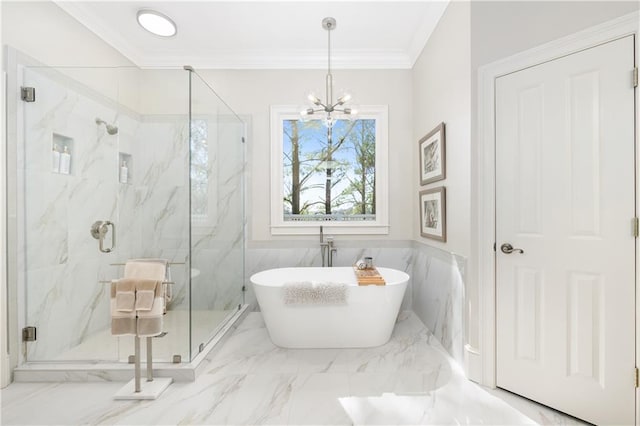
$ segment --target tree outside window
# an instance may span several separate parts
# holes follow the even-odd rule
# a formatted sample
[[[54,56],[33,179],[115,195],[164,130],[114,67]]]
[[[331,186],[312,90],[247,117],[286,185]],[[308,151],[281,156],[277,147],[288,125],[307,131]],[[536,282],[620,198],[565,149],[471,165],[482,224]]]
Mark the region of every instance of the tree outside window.
[[[283,213],[286,221],[375,221],[376,214],[376,119],[334,120],[333,126],[327,128],[323,120],[284,119],[283,124]]]

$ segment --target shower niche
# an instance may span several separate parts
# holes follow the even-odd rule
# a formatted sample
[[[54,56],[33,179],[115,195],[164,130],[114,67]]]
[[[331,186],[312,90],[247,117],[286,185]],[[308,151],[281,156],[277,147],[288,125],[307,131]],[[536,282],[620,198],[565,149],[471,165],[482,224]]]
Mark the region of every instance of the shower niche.
[[[124,152],[119,152],[118,157],[118,171],[117,169],[118,182],[121,184],[127,184],[131,186],[133,173],[132,172],[133,168],[132,155]]]
[[[72,174],[72,161],[74,150],[74,139],[54,132],[52,136],[51,153],[51,158],[52,162],[51,167],[51,171],[54,173],[70,175]]]

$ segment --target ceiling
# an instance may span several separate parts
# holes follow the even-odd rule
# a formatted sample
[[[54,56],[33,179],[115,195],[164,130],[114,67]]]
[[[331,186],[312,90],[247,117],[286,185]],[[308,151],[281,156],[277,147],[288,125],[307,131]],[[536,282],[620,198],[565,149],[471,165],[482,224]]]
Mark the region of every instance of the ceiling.
[[[334,17],[337,23],[335,30],[331,32],[332,68],[369,69],[406,69],[412,67],[448,4],[448,0],[396,1],[246,1],[242,0],[228,1],[109,1],[63,1],[57,0],[56,4],[140,67],[176,67],[188,64],[198,68],[227,69],[322,69],[327,67],[327,32],[321,26],[322,18],[329,16]],[[152,8],[172,18],[178,26],[178,34],[172,38],[162,38],[148,33],[137,24],[136,13],[140,8]]]

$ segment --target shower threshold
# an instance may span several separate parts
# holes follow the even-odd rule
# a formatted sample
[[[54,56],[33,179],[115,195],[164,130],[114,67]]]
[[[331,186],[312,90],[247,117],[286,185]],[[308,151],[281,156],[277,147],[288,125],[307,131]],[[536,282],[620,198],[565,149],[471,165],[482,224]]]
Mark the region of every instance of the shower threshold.
[[[19,382],[91,382],[110,381],[117,382],[128,381],[132,379],[134,374],[134,367],[132,363],[95,361],[88,362],[60,361],[58,362],[28,362],[14,369],[14,381]],[[174,363],[168,362],[155,362],[153,367],[154,377],[169,377],[178,382],[194,381],[207,364],[201,362],[221,348],[226,340],[249,312],[249,305],[244,305],[223,323],[215,335],[194,358],[191,362]],[[146,357],[142,355],[142,366]]]

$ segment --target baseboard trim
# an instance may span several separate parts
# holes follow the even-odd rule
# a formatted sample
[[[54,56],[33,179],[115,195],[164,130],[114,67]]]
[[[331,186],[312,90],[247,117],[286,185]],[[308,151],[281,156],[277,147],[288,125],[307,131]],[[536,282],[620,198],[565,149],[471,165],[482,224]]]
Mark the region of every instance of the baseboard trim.
[[[10,384],[12,380],[11,379],[11,360],[9,355],[3,355],[0,361],[1,368],[0,375],[0,388],[4,388]]]
[[[479,351],[475,348],[468,344],[464,345],[464,365],[465,373],[468,379],[477,383],[481,383],[482,373],[482,359]]]

